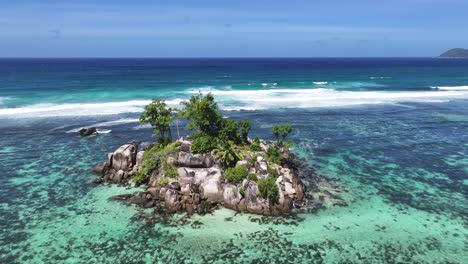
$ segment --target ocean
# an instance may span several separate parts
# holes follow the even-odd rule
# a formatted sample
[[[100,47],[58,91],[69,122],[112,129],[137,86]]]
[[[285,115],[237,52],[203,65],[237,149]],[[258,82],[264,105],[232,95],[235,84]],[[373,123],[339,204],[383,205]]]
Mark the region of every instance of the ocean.
[[[468,263],[468,59],[406,58],[221,59],[0,59],[0,200],[0,263],[268,263]],[[114,185],[93,187],[92,167],[106,159],[106,154],[132,139],[151,141],[151,128],[138,124],[138,118],[144,106],[153,98],[163,98],[173,107],[197,92],[213,94],[226,118],[249,119],[253,125],[250,135],[272,139],[270,129],[274,123],[290,122],[293,127],[294,152],[306,161],[314,171],[347,190],[343,197],[348,206],[328,206],[317,211],[288,217],[270,217],[237,213],[224,208],[204,216],[166,215],[108,200],[113,195],[135,192],[136,189]],[[106,134],[81,139],[76,132],[81,128],[93,126]]]

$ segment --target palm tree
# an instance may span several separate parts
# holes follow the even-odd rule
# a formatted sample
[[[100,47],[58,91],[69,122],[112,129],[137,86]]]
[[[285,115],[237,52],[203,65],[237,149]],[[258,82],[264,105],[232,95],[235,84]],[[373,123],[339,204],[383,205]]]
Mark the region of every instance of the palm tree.
[[[242,159],[243,157],[238,152],[235,145],[232,141],[226,141],[226,142],[218,144],[217,148],[213,150],[213,154],[218,158],[219,158],[225,167],[229,167],[234,166],[237,161]]]

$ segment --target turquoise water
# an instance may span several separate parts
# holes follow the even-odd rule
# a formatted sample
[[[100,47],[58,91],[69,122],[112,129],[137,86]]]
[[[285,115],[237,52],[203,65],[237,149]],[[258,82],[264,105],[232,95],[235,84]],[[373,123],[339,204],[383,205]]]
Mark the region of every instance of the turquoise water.
[[[298,263],[467,263],[468,185],[468,90],[468,60],[406,59],[318,59],[314,60],[80,60],[0,61],[0,160],[4,168],[0,178],[0,263],[7,263],[169,263],[237,263],[241,262]],[[349,206],[328,206],[315,213],[304,213],[293,217],[281,218],[242,214],[221,208],[206,216],[167,215],[151,210],[144,210],[108,200],[112,196],[137,190],[116,185],[93,187],[91,168],[122,143],[134,139],[150,140],[150,128],[139,126],[137,119],[142,106],[153,96],[165,97],[173,104],[198,91],[212,91],[220,102],[225,116],[237,119],[249,118],[253,124],[252,136],[268,137],[272,122],[292,122],[294,129],[295,152],[306,160],[316,171],[348,191],[341,196]],[[108,134],[81,139],[72,131],[90,125],[112,131]]]

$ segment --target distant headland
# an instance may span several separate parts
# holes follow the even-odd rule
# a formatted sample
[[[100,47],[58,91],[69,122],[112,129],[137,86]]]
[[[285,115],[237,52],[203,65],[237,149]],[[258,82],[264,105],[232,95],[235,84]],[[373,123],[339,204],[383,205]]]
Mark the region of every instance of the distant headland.
[[[468,58],[468,49],[459,48],[456,48],[449,50],[445,52],[438,57],[442,58]]]

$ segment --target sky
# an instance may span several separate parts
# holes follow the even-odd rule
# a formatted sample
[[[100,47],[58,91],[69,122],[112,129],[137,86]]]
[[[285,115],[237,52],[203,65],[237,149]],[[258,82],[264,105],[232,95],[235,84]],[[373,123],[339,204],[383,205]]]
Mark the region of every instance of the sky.
[[[454,47],[468,48],[468,0],[280,0],[171,0],[167,1],[153,0],[135,0],[131,1],[113,0],[54,1],[50,0],[0,0],[0,57],[421,57],[432,57]]]

